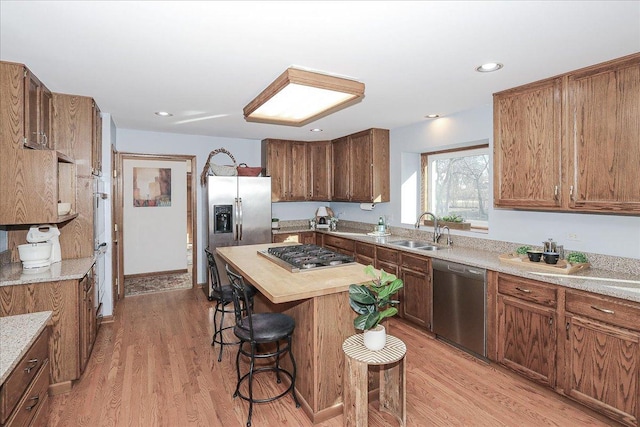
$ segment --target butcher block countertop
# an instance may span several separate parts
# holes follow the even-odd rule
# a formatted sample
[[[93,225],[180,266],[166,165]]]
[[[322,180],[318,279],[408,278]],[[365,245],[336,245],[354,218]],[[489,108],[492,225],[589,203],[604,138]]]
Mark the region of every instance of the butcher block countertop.
[[[337,267],[305,271],[293,273],[269,260],[256,252],[275,246],[283,246],[282,242],[266,244],[217,248],[217,252],[233,269],[241,273],[244,278],[255,287],[273,303],[280,303],[289,302],[347,291],[350,284],[368,282],[371,278],[364,273],[364,265],[355,263]],[[224,266],[219,266],[220,273],[224,272]]]

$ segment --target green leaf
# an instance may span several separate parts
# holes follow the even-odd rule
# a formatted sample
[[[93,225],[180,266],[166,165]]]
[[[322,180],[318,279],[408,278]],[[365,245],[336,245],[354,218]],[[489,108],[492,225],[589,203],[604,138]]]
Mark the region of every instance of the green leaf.
[[[380,317],[379,313],[375,312],[375,313],[362,314],[354,319],[354,328],[361,330],[367,330],[372,328],[376,326],[379,321]]]
[[[380,319],[381,320],[388,317],[391,317],[397,314],[398,313],[398,309],[395,307],[390,307],[380,313],[379,317]]]
[[[362,304],[350,299],[349,303],[351,307],[356,313],[360,314],[364,314],[368,313],[375,312],[375,306],[370,304],[365,304],[367,305]]]
[[[350,299],[359,303],[364,304],[373,304],[377,301],[374,295],[368,287],[364,285],[356,285],[352,284],[349,288],[349,295]]]
[[[403,287],[403,281],[400,279],[395,278],[395,276],[393,276],[394,278],[393,282],[390,283],[387,287],[383,289],[378,293],[378,297],[381,298],[387,298],[396,293]]]

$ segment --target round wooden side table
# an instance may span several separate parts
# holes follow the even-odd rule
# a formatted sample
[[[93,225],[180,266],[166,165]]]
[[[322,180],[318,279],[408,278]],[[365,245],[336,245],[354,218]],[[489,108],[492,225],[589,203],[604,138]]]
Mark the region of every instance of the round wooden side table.
[[[385,348],[378,351],[372,351],[366,348],[363,343],[363,334],[356,334],[346,339],[342,346],[345,357],[343,380],[343,404],[344,426],[363,427],[368,426],[368,365],[380,365],[379,407],[381,411],[389,413],[395,416],[402,427],[406,426],[406,367],[405,362],[406,346],[403,341],[391,335],[387,335]]]

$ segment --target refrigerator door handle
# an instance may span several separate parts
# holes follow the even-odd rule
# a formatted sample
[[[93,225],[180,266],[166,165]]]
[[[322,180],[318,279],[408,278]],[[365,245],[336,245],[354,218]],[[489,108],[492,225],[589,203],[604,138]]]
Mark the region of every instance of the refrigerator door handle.
[[[238,241],[239,235],[239,209],[238,198],[235,198],[234,205],[235,203],[234,210],[234,240]]]
[[[243,228],[243,215],[242,202],[242,198],[239,198],[238,200],[239,212],[239,233],[238,240],[242,240]]]

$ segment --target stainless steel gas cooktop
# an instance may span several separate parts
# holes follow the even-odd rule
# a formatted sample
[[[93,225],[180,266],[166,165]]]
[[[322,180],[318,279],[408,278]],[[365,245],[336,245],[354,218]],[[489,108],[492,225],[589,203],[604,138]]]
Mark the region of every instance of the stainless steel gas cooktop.
[[[323,268],[328,268],[337,267],[355,262],[354,258],[315,245],[307,244],[302,245],[293,245],[277,247],[273,247],[266,250],[257,251],[263,256],[282,267],[292,272],[298,272],[315,270]]]

